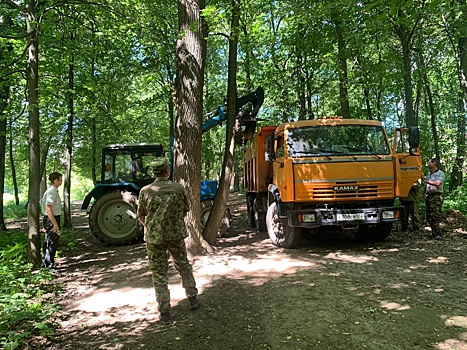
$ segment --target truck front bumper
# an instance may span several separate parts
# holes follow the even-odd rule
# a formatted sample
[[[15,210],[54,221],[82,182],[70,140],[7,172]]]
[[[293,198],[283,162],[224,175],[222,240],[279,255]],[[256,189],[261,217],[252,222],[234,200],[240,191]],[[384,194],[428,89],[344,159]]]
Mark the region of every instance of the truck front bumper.
[[[306,227],[310,228],[322,226],[341,225],[345,226],[348,225],[375,224],[384,223],[399,222],[401,211],[404,207],[400,206],[395,207],[390,207],[367,208],[351,209],[320,209],[294,210],[288,211],[287,216],[289,226],[294,227]]]

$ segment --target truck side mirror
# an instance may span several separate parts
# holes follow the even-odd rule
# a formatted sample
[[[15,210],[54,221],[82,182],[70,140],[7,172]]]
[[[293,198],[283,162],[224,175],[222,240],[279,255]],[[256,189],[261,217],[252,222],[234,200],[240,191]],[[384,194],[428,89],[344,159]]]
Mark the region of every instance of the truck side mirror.
[[[420,134],[419,129],[417,126],[413,126],[409,128],[409,143],[410,149],[417,149],[420,145]]]
[[[276,158],[276,156],[274,150],[274,133],[272,133],[266,136],[266,142],[265,161],[268,162],[274,162]]]

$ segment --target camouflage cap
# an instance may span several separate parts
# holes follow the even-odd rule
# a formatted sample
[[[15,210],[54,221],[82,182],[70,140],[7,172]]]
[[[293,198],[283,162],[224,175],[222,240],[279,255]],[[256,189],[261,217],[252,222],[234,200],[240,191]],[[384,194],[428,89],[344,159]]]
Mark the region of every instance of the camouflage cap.
[[[169,165],[167,159],[163,157],[158,157],[156,158],[150,162],[150,167],[153,171],[157,172],[161,172],[166,171],[169,167]]]

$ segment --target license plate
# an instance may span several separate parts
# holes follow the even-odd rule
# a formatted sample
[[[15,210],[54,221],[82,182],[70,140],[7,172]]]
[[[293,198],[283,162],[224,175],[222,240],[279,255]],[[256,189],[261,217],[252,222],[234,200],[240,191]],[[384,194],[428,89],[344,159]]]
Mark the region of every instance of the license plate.
[[[340,221],[345,221],[364,220],[364,217],[365,219],[364,213],[346,213],[342,214],[337,214],[337,220]]]

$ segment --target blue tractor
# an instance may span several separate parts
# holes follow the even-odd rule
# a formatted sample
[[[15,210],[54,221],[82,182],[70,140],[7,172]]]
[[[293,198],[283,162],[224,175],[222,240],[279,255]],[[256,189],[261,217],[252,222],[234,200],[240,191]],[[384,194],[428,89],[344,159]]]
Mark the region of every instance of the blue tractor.
[[[151,183],[154,179],[148,165],[153,158],[164,156],[166,152],[161,144],[155,143],[142,143],[140,144],[116,144],[107,146],[102,149],[102,158],[101,179],[84,199],[81,209],[87,210],[93,199],[93,203],[89,211],[89,225],[94,236],[103,243],[110,246],[130,244],[141,240],[143,236],[143,228],[136,216],[139,193],[142,187]],[[265,97],[261,87],[247,95],[237,99],[237,124],[238,144],[252,137],[256,126],[256,115]],[[217,190],[218,181],[202,181],[201,186],[201,223],[203,227],[208,218]],[[213,118],[206,121],[203,125],[203,133],[226,121],[225,106],[219,106]]]

